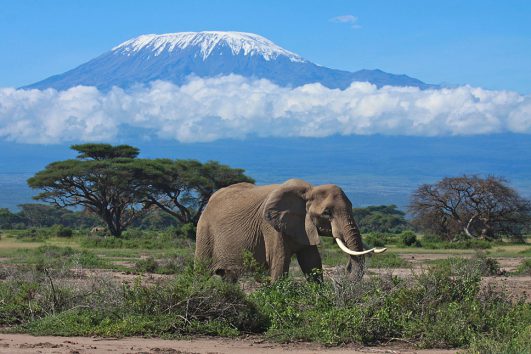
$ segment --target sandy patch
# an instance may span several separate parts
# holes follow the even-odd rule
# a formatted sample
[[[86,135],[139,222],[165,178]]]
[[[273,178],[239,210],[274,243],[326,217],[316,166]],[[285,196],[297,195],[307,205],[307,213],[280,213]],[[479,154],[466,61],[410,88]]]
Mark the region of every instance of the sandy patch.
[[[455,353],[455,350],[417,350],[393,345],[381,347],[364,347],[352,345],[333,348],[329,348],[310,343],[301,343],[281,344],[268,342],[259,337],[230,339],[208,338],[199,338],[188,340],[164,340],[156,338],[125,338],[121,339],[73,337],[37,336],[21,334],[0,334],[0,353],[67,353],[71,354],[100,353],[108,352],[117,353],[150,353],[165,354],[218,353],[238,354],[253,353],[292,353],[296,354],[309,353],[397,353],[442,354]]]

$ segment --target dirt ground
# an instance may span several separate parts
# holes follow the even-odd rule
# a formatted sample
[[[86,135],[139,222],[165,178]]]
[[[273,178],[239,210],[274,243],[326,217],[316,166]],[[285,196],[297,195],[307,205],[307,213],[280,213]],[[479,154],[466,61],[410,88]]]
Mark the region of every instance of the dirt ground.
[[[26,354],[41,353],[45,354],[58,353],[78,354],[93,353],[129,353],[180,354],[203,353],[213,354],[218,353],[238,354],[253,353],[291,353],[295,354],[310,353],[331,353],[335,354],[352,353],[395,353],[444,354],[455,353],[455,350],[421,350],[409,349],[400,344],[396,346],[392,344],[380,347],[371,347],[349,346],[330,348],[308,343],[300,343],[282,344],[266,342],[259,338],[230,339],[196,338],[189,340],[170,340],[139,338],[134,337],[119,339],[75,337],[35,336],[20,334],[0,334],[0,353]]]

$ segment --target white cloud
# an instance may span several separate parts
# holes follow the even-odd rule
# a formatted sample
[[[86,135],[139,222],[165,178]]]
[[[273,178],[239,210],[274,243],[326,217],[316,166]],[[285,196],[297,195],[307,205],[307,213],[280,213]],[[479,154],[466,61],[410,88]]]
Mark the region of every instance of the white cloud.
[[[342,16],[337,16],[330,19],[331,22],[338,23],[342,23],[349,24],[352,28],[357,29],[362,27],[357,23],[358,19],[356,16],[350,15],[340,15]]]
[[[318,84],[310,84],[294,88],[280,87],[266,80],[253,80],[234,75],[214,78],[193,78],[181,86],[159,81],[127,91],[116,88],[104,94],[93,87],[78,86],[65,91],[48,90],[19,90],[11,88],[0,89],[0,139],[30,143],[52,143],[86,141],[112,141],[124,129],[134,128],[135,133],[185,142],[210,141],[223,138],[239,138],[251,135],[285,137],[291,136],[320,137],[332,135],[375,134],[430,136],[447,135],[469,135],[508,132],[531,133],[531,97],[508,91],[493,91],[467,86],[434,90],[422,90],[411,87],[377,87],[368,83],[355,82],[345,90],[330,89]]]

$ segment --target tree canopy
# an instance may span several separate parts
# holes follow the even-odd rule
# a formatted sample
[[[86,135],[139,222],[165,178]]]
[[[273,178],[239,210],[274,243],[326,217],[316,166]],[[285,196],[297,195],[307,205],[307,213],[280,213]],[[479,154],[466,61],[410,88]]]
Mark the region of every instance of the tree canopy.
[[[70,148],[79,152],[77,159],[107,160],[117,158],[128,158],[132,159],[137,157],[139,153],[139,149],[128,145],[123,145],[113,146],[109,144],[80,144],[76,145],[72,145]]]
[[[397,208],[396,205],[382,205],[380,206],[371,206],[364,208],[353,208],[353,214],[362,233],[363,232],[383,232],[398,233],[403,231],[407,228],[408,224],[407,220],[405,218],[405,213]]]
[[[48,202],[60,207],[69,207],[82,206],[97,215],[104,221],[112,235],[119,236],[125,228],[133,222],[145,209],[139,202],[143,194],[143,185],[136,183],[136,175],[140,172],[134,158],[138,153],[136,148],[125,146],[112,147],[104,144],[73,145],[72,148],[80,152],[79,158],[51,163],[44,169],[28,180],[29,186],[43,191],[33,198]],[[119,152],[126,151],[125,155]]]
[[[178,219],[182,223],[192,223],[196,225],[203,210],[212,194],[219,189],[240,182],[247,182],[254,183],[253,179],[245,175],[244,170],[230,167],[211,160],[203,164],[194,160],[179,160],[159,159],[148,162],[143,176],[147,193],[145,203],[148,207],[154,205]]]
[[[414,217],[414,222],[420,229],[437,235],[445,239],[452,240],[463,234],[471,238],[492,239],[504,236],[519,237],[529,228],[531,219],[531,205],[529,201],[523,198],[501,178],[492,176],[485,178],[464,175],[460,177],[445,178],[434,184],[423,184],[413,194],[411,201],[410,210]]]

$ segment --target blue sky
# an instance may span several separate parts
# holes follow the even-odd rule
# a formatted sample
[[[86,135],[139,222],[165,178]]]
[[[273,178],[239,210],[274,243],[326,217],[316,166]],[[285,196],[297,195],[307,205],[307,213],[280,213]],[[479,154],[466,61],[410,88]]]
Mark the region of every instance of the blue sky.
[[[137,1],[57,1],[1,0],[0,5],[0,87],[21,86],[70,69],[98,55],[119,43],[139,34],[210,30],[232,30],[258,33],[318,64],[340,69],[351,70],[378,68],[393,73],[404,73],[430,83],[469,84],[489,89],[504,89],[526,94],[531,93],[531,1],[345,1]]]

